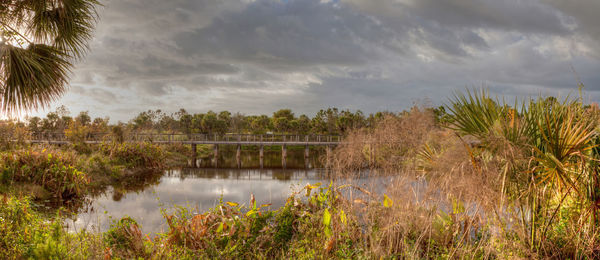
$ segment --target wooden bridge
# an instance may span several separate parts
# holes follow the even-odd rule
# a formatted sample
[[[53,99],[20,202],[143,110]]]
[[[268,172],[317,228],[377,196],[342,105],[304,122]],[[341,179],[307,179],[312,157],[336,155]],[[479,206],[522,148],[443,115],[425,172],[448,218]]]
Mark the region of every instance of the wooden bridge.
[[[287,150],[287,146],[305,146],[304,156],[307,165],[311,146],[326,146],[327,156],[329,156],[332,148],[341,142],[341,136],[335,135],[292,135],[270,134],[226,134],[222,135],[214,134],[136,134],[123,135],[123,142],[147,142],[159,144],[178,144],[191,145],[193,167],[197,167],[197,145],[213,145],[213,165],[217,168],[217,160],[219,152],[219,146],[224,145],[233,145],[237,146],[236,159],[238,167],[241,167],[241,146],[258,146],[259,150],[260,166],[263,167],[264,157],[264,146],[281,146],[282,158],[282,166],[286,168]],[[71,142],[64,133],[41,133],[32,135],[24,142],[35,144],[55,144],[59,145],[70,144]],[[87,135],[83,142],[89,144],[99,144],[105,142],[114,140],[116,138],[110,134],[100,133]]]

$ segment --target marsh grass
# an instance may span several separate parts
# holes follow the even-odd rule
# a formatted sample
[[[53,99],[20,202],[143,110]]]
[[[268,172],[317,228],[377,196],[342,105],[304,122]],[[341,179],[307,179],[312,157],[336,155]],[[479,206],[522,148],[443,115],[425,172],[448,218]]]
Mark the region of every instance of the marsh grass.
[[[169,230],[154,237],[145,236],[134,219],[127,218],[116,221],[106,233],[78,232],[74,234],[56,232],[57,228],[47,228],[42,221],[19,220],[17,212],[38,213],[27,208],[27,202],[12,198],[4,199],[8,212],[0,211],[1,217],[14,220],[6,223],[33,223],[32,226],[0,224],[6,234],[41,232],[43,239],[24,238],[17,249],[10,247],[9,243],[0,244],[15,258],[32,257],[31,248],[50,248],[48,255],[63,256],[64,249],[82,258],[167,258],[190,259],[216,258],[227,259],[319,259],[330,258],[353,259],[547,259],[594,259],[600,257],[599,210],[600,206],[600,183],[598,173],[600,154],[598,130],[599,109],[571,99],[540,98],[510,105],[502,104],[483,91],[456,94],[447,107],[451,114],[441,115],[428,108],[416,107],[402,114],[386,116],[369,129],[356,129],[349,132],[340,146],[327,156],[332,171],[330,184],[310,183],[289,197],[284,207],[271,211],[267,205],[258,205],[252,200],[245,204],[221,201],[215,208],[202,212],[192,208],[179,207],[174,211],[162,211]],[[152,162],[166,153],[151,145],[113,143],[101,147],[98,157],[90,160],[102,165],[116,164],[124,167],[161,166]]]
[[[42,188],[44,192],[49,195],[51,199],[61,201],[83,197],[86,192],[89,181],[86,175],[75,167],[75,159],[73,153],[66,153],[55,150],[43,149],[40,151],[25,149],[22,149],[0,154],[0,180],[2,184],[11,187],[15,187],[21,184],[28,185],[36,185]]]
[[[350,134],[334,155],[336,178],[347,179],[360,170],[371,175],[394,176],[385,189],[379,187],[371,188],[375,197],[384,196],[399,205],[386,214],[369,210],[355,215],[363,217],[363,223],[379,223],[378,237],[359,238],[370,243],[369,252],[381,256],[467,258],[598,258],[598,186],[598,107],[582,105],[578,100],[547,98],[531,99],[513,106],[501,105],[484,91],[467,91],[466,95],[458,94],[450,101],[447,125],[438,125],[428,110],[415,108],[402,116],[385,118],[372,130],[359,129]]]

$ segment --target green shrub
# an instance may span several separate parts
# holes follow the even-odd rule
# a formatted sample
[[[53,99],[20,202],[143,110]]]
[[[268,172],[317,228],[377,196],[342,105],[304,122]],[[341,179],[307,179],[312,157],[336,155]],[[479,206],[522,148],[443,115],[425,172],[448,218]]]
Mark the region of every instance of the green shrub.
[[[32,184],[38,185],[42,187],[53,195],[55,199],[64,200],[81,197],[85,194],[89,181],[86,175],[74,167],[74,160],[72,155],[57,151],[52,151],[45,149],[38,151],[31,149],[16,150],[9,153],[0,154],[0,183],[7,185],[11,185],[15,183]]]
[[[165,154],[162,148],[156,144],[141,142],[143,143],[103,143],[100,147],[100,151],[114,161],[129,167],[138,167],[159,169],[165,166],[164,162]]]
[[[129,217],[126,217],[112,223],[110,229],[103,234],[104,242],[113,249],[113,252],[119,255],[129,258],[138,257],[142,257],[146,255],[142,238],[142,234],[139,226],[136,221]]]
[[[17,259],[22,258],[45,259],[63,259],[67,258],[67,247],[61,242],[62,238],[65,234],[60,221],[46,221],[31,207],[28,199],[18,199],[11,197],[3,197],[0,201],[0,250],[3,254],[2,257],[13,258]]]

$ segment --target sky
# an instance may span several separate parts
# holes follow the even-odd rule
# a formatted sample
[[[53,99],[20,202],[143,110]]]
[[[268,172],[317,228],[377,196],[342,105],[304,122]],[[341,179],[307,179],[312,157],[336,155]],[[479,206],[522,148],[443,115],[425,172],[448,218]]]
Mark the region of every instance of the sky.
[[[75,64],[68,92],[48,108],[29,113],[30,116],[43,115],[63,104],[74,114],[85,110],[95,117],[109,116],[112,122],[129,120],[140,112],[153,108],[173,113],[181,108],[193,113],[225,110],[247,114],[269,114],[281,108],[290,108],[297,114],[313,115],[321,108],[335,107],[372,113],[378,111],[400,111],[416,104],[440,106],[455,92],[475,87],[484,87],[492,93],[508,99],[542,95],[568,96],[577,94],[578,77],[585,85],[585,97],[588,102],[596,102],[600,97],[600,19],[597,14],[600,4],[597,0],[284,0],[103,0],[104,6],[99,9],[100,19],[87,56]]]

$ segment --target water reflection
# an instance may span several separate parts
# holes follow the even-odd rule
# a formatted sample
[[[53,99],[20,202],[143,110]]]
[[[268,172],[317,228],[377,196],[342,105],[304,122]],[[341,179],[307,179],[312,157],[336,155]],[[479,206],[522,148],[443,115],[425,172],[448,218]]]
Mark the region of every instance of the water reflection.
[[[307,183],[319,182],[326,177],[324,171],[320,170],[248,169],[203,169],[189,169],[168,171],[153,185],[142,188],[129,190],[120,186],[116,186],[94,199],[88,210],[76,216],[66,223],[73,229],[78,230],[85,228],[89,230],[102,231],[109,229],[110,218],[117,219],[126,216],[132,217],[140,223],[144,232],[164,232],[168,230],[159,208],[170,208],[174,205],[186,205],[196,208],[200,211],[204,211],[215,206],[221,197],[225,201],[233,201],[247,204],[250,194],[254,194],[258,204],[264,204],[271,203],[273,209],[283,206],[287,197],[295,190]]]
[[[236,168],[255,169],[259,168],[268,169],[277,169],[284,168],[281,149],[269,147],[270,151],[265,148],[262,168],[259,153],[258,147],[248,147],[241,151],[239,165],[237,159],[235,146],[227,146],[219,150],[218,155],[218,160],[215,165],[214,158],[210,158],[198,159],[197,164],[200,168]],[[308,158],[304,159],[304,147],[300,146],[288,146],[287,151],[287,157],[285,163],[286,169],[306,169],[319,168],[323,167],[322,163],[323,147],[315,147],[311,148]]]

